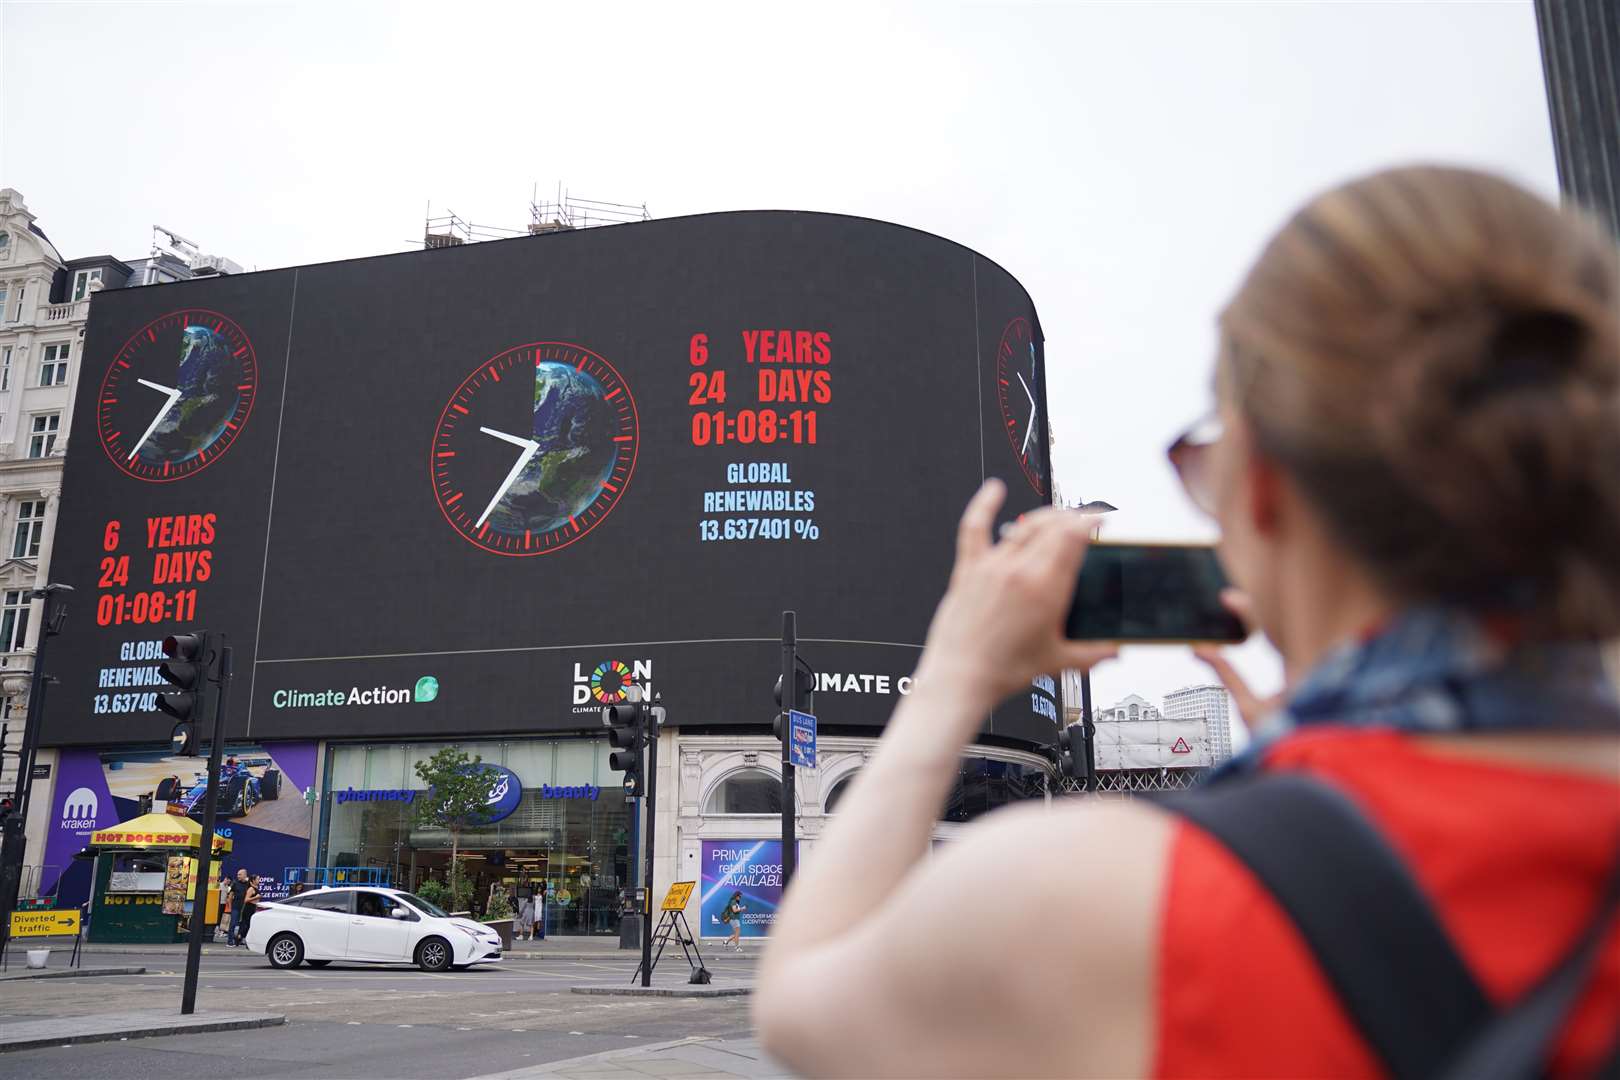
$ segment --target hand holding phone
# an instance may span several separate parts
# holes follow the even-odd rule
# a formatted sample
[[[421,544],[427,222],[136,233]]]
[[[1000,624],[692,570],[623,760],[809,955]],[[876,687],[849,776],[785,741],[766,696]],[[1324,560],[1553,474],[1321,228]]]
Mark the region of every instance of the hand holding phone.
[[[1071,640],[1157,643],[1242,642],[1248,635],[1243,623],[1224,603],[1221,595],[1228,583],[1212,547],[1199,545],[1094,543],[1087,552],[1080,571],[1066,622],[1066,636]]]

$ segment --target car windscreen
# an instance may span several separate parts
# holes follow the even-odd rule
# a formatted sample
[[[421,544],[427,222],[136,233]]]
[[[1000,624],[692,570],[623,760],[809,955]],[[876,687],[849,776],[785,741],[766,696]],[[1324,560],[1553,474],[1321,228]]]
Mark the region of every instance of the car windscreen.
[[[401,898],[405,900],[425,914],[440,918],[448,918],[448,914],[437,906],[413,894],[400,894]]]

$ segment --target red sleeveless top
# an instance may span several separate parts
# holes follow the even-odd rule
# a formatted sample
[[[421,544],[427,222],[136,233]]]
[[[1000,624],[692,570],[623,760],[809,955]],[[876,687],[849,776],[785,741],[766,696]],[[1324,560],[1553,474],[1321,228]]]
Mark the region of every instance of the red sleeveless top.
[[[1392,731],[1323,727],[1292,734],[1266,753],[1266,770],[1302,770],[1330,781],[1352,796],[1406,861],[1484,990],[1499,1005],[1515,1000],[1549,971],[1588,923],[1620,847],[1620,785],[1593,776],[1437,754],[1415,739]],[[1324,1077],[1381,1075],[1381,1065],[1349,1021],[1293,924],[1246,868],[1203,831],[1183,822],[1172,841],[1157,971],[1158,1028],[1153,1073],[1173,1077]],[[1581,1005],[1561,1038],[1553,1067],[1560,1074],[1588,1072],[1620,1034],[1620,920],[1615,921]]]

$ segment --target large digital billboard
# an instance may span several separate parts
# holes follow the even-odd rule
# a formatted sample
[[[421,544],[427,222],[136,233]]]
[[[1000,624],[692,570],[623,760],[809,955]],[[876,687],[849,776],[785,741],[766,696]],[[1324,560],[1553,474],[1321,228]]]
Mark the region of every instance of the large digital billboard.
[[[674,723],[703,726],[770,722],[782,610],[796,610],[804,655],[821,673],[816,705],[824,728],[879,726],[905,690],[951,561],[956,516],[984,475],[1007,479],[1012,514],[1047,503],[1050,489],[1040,326],[1028,294],[997,264],[940,237],[870,220],[811,213],[743,212],[664,220],[104,293],[92,305],[51,576],[76,587],[65,632],[51,644],[46,743],[60,745],[164,740],[170,724],[153,709],[160,638],[189,625],[228,634],[238,660],[229,734],[258,740],[580,730],[633,681],[661,693]],[[990,733],[1049,742],[1057,709],[1039,686],[996,711]]]

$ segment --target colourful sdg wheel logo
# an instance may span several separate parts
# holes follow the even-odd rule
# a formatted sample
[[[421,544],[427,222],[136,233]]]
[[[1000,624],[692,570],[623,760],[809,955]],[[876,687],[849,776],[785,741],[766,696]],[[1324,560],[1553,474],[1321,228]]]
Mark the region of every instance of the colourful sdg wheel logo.
[[[614,660],[598,664],[591,675],[590,684],[591,691],[596,700],[608,704],[614,704],[625,700],[626,692],[631,680],[631,672],[628,666],[621,661]]]

